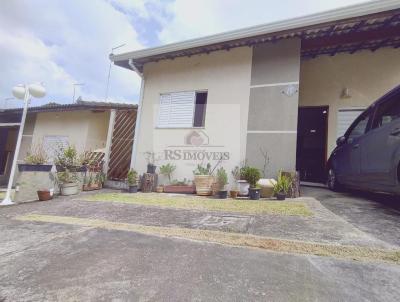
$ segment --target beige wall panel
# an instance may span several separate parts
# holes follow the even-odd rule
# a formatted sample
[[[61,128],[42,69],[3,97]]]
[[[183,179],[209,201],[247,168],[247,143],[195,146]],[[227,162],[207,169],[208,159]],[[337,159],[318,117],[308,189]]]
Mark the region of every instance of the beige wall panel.
[[[138,139],[138,147],[136,156],[137,170],[141,173],[146,170],[146,163],[143,152],[154,150],[161,150],[167,146],[183,144],[185,136],[191,129],[156,129],[160,93],[200,90],[208,90],[207,107],[204,132],[209,136],[210,144],[216,145],[213,150],[231,150],[232,158],[224,167],[229,170],[241,160],[244,159],[246,138],[252,49],[247,46],[226,51],[221,51],[189,57],[178,58],[174,60],[164,60],[157,63],[150,63],[145,65],[144,72],[145,82],[141,124]],[[177,168],[174,178],[185,178],[193,179],[194,162],[187,163],[176,161]],[[164,163],[159,161],[158,165]]]
[[[391,89],[400,84],[400,49],[396,49],[384,48],[375,52],[367,51],[358,52],[354,54],[338,54],[334,56],[322,56],[315,59],[305,60],[301,63],[300,90],[300,95],[299,106],[318,106],[329,105],[328,134],[328,156],[335,146],[337,127],[337,113],[340,108],[361,107],[367,107],[372,103]],[[341,93],[344,88],[348,88],[351,94],[351,98],[341,98]]]

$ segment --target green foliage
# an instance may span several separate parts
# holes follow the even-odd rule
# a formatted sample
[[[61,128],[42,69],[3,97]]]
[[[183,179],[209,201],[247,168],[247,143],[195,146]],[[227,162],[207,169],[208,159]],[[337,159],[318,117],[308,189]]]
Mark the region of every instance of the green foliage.
[[[171,183],[172,172],[173,173],[175,171],[176,167],[175,165],[168,163],[169,164],[162,165],[160,168],[160,173],[168,177],[169,183]]]
[[[78,154],[77,149],[73,146],[70,145],[66,147],[62,146],[58,147],[60,148],[56,151],[56,157],[55,161],[56,165],[59,165],[65,168],[66,168],[79,165]]]
[[[101,183],[103,184],[106,180],[106,176],[104,172],[99,172],[97,173],[95,178],[96,182]]]
[[[209,164],[208,162],[206,166],[205,166],[198,164],[197,168],[192,172],[196,175],[212,175],[211,166],[210,162]]]
[[[104,173],[102,172],[86,172],[84,178],[84,184],[86,185],[97,184],[101,184],[105,182],[106,178]]]
[[[236,181],[240,180],[241,175],[240,172],[240,168],[239,166],[235,166],[233,170],[232,169],[231,173],[233,177]]]
[[[127,180],[128,184],[132,186],[137,185],[137,172],[133,169],[132,169],[128,172],[127,176]]]
[[[185,178],[182,180],[178,180],[176,179],[171,182],[172,185],[182,185],[180,186],[187,185],[185,186],[190,185],[191,185],[191,181]]]
[[[42,143],[39,143],[32,145],[30,150],[27,155],[25,159],[24,158],[25,163],[34,165],[39,164],[44,164],[48,161],[48,157],[46,151],[45,151],[43,146]]]
[[[220,186],[224,186],[228,184],[228,176],[226,170],[222,167],[217,170],[217,180],[220,185]]]
[[[244,179],[248,182],[251,188],[256,188],[258,180],[261,178],[261,174],[259,169],[252,167],[244,167],[246,168],[242,168],[241,175],[243,175]]]
[[[58,182],[61,183],[75,183],[79,181],[79,178],[76,172],[72,172],[67,169],[65,171],[59,172],[57,174]]]
[[[274,186],[273,188],[274,194],[281,193],[287,194],[289,191],[291,187],[292,183],[292,181],[290,177],[284,175],[280,172],[278,176],[278,178],[277,182]]]

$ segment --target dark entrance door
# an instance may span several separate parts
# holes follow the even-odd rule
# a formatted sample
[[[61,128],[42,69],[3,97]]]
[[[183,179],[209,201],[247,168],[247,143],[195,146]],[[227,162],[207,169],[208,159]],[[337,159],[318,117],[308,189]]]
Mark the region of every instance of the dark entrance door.
[[[300,180],[305,181],[323,183],[325,182],[325,171],[327,140],[327,129],[328,111],[329,107],[300,107],[298,114],[297,144],[296,163],[296,167],[300,174]]]

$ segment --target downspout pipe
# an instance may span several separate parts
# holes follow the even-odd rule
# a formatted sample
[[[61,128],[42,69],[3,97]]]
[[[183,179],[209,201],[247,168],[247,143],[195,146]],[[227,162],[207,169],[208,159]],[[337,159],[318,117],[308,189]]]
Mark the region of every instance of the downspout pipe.
[[[130,168],[135,169],[136,167],[136,163],[137,149],[139,136],[141,125],[142,108],[143,102],[143,98],[145,81],[143,73],[140,72],[133,63],[133,59],[129,59],[128,63],[132,70],[134,71],[140,76],[141,80],[141,84],[139,101],[135,126],[135,131],[133,145],[132,151],[131,158]]]

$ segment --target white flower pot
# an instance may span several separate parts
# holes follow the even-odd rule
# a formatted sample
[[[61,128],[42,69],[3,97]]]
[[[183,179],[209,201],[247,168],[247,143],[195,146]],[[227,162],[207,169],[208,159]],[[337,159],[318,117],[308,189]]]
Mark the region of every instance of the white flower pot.
[[[239,195],[242,196],[247,196],[249,193],[249,183],[245,180],[240,180],[238,181],[239,187]]]
[[[78,184],[76,183],[63,183],[65,184],[61,184],[61,195],[65,196],[74,195],[79,193]]]

